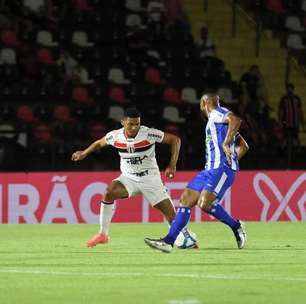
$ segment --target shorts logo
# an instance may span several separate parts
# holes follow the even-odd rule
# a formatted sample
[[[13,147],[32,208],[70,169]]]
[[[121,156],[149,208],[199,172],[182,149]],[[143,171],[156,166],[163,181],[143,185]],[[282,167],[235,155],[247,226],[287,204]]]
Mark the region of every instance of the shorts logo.
[[[299,221],[292,210],[289,205],[291,198],[299,188],[304,184],[305,188],[306,177],[306,173],[299,176],[293,183],[284,197],[278,188],[270,178],[270,177],[263,173],[259,173],[255,175],[253,182],[254,189],[258,197],[263,205],[261,216],[261,221],[268,221],[268,214],[269,210],[272,210],[274,204],[267,197],[261,189],[260,182],[264,182],[272,192],[277,201],[278,205],[276,209],[274,206],[274,212],[269,220],[270,221],[277,221],[280,217],[283,212],[285,212],[291,221]],[[306,209],[305,205],[306,201],[306,190],[296,203],[300,212],[301,220],[306,220]]]

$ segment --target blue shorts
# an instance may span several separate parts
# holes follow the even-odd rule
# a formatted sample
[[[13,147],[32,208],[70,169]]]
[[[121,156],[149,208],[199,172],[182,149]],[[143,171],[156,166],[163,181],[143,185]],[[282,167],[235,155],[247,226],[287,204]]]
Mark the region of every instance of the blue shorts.
[[[204,190],[214,193],[220,201],[226,191],[233,183],[235,178],[236,173],[237,172],[226,166],[223,167],[220,167],[216,169],[204,170],[200,171],[200,173],[192,179],[187,186],[187,188],[198,192],[202,192]]]

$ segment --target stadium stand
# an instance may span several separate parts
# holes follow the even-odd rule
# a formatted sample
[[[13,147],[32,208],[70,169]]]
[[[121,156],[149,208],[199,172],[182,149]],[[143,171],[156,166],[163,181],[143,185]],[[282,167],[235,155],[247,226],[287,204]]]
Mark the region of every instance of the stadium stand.
[[[204,12],[202,1],[185,1],[183,7],[180,1],[132,0],[112,0],[108,1],[88,0],[57,1],[12,0],[1,2],[0,27],[1,48],[0,53],[1,100],[0,115],[1,139],[9,131],[14,135],[12,141],[22,134],[26,134],[26,139],[21,146],[30,161],[20,163],[19,170],[55,170],[59,168],[63,170],[104,169],[116,169],[117,163],[109,161],[109,153],[97,153],[92,159],[77,167],[72,165],[69,160],[71,151],[81,148],[114,128],[119,127],[124,108],[135,104],[142,111],[144,123],[181,136],[183,144],[179,168],[184,169],[202,168],[204,161],[204,140],[199,142],[199,133],[203,133],[203,122],[198,109],[199,97],[205,92],[218,92],[224,106],[229,107],[243,118],[242,132],[250,142],[251,152],[245,162],[245,167],[281,168],[285,166],[285,154],[273,101],[279,100],[284,90],[279,90],[284,78],[273,75],[285,67],[284,48],[275,53],[275,39],[266,39],[263,43],[263,56],[259,59],[247,54],[255,52],[247,39],[254,36],[254,31],[244,24],[240,28],[240,35],[234,42],[230,35],[230,5],[212,1],[208,12]],[[305,11],[306,4],[302,0],[300,8],[283,6],[279,0],[271,1],[261,8],[267,16],[273,15],[272,24],[287,34],[283,46],[294,47],[297,55],[304,54]],[[259,10],[252,5],[253,1],[241,1],[241,5],[254,14]],[[156,151],[161,154],[161,166],[167,162],[168,153],[163,146]],[[280,153],[284,156],[278,165],[271,161],[275,155]],[[268,61],[275,55],[273,68]],[[298,147],[299,154],[305,152],[304,147]],[[298,156],[293,166],[300,166]],[[299,61],[302,65],[304,56],[300,55]],[[5,168],[3,159],[0,169]],[[17,150],[21,144],[15,142]],[[301,81],[296,84],[299,89]]]

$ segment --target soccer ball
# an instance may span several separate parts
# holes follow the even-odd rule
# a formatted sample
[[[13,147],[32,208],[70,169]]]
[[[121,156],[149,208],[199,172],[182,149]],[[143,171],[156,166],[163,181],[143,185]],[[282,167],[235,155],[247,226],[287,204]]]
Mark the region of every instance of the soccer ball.
[[[197,241],[196,234],[193,232],[185,228],[180,232],[175,242],[175,245],[180,249],[186,249],[195,247],[197,245]]]

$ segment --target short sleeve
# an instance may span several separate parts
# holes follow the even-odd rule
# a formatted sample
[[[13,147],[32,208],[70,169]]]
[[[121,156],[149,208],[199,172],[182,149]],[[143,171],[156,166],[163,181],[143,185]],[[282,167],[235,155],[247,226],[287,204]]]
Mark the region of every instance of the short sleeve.
[[[115,139],[115,131],[112,131],[108,132],[105,136],[106,143],[109,145],[114,145]]]
[[[154,143],[156,142],[161,143],[163,140],[164,136],[164,132],[160,130],[152,128],[149,128],[148,131],[148,141],[149,139],[150,143]]]
[[[212,122],[219,123],[224,123],[225,119],[228,115],[231,112],[227,110],[213,110],[210,115],[209,118]]]

